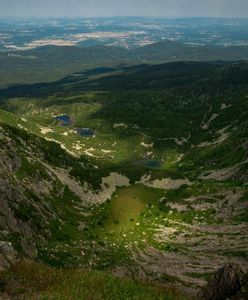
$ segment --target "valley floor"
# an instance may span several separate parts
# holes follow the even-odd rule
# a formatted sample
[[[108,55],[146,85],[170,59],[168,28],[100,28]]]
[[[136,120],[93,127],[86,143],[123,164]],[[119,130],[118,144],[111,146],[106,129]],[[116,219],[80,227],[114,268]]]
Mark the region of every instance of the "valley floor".
[[[0,266],[9,267],[12,257],[15,262],[17,257],[32,259],[38,263],[22,262],[1,274],[0,288],[7,299],[104,299],[185,299],[174,288],[197,298],[198,293],[216,271],[229,262],[239,263],[248,273],[248,99],[246,86],[238,89],[232,86],[226,90],[221,79],[219,83],[210,83],[217,89],[210,95],[198,89],[197,84],[190,85],[191,77],[185,80],[185,72],[195,71],[200,85],[213,77],[201,78],[202,66],[182,63],[184,78],[179,77],[179,83],[186,80],[187,88],[150,89],[116,90],[112,82],[124,84],[129,77],[129,84],[141,84],[139,78],[153,72],[149,84],[157,86],[170,72],[155,81],[157,67],[161,73],[168,66],[144,67],[150,72],[134,73],[115,76],[104,75],[80,79],[66,78],[65,82],[23,88],[26,97],[4,99],[1,103],[0,118],[0,192]],[[247,67],[234,64],[230,66],[203,66],[217,77],[223,71],[223,81],[229,83],[227,74],[234,68],[238,73]],[[92,88],[106,86],[104,91],[81,91],[81,86]],[[153,287],[146,286],[148,281]],[[173,74],[171,81],[176,81]]]

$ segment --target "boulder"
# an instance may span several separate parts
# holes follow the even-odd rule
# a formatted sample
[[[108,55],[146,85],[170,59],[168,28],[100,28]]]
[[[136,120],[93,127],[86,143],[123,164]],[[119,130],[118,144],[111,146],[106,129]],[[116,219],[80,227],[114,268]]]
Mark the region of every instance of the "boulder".
[[[242,287],[247,281],[247,277],[242,269],[239,265],[234,263],[229,263],[231,264],[226,264],[223,268],[219,269],[212,277],[207,284],[203,289],[200,294],[200,298],[204,300],[224,300],[235,295],[240,291]]]
[[[4,269],[9,267],[11,264],[16,262],[17,260],[17,254],[11,243],[7,241],[0,241],[0,271]]]

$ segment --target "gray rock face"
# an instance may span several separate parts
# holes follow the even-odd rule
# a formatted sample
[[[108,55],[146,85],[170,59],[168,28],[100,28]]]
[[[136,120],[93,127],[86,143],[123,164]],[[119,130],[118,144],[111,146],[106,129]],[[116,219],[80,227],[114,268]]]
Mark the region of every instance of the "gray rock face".
[[[0,271],[8,267],[12,264],[16,262],[17,260],[17,254],[12,245],[10,242],[2,241],[0,241]]]
[[[0,214],[0,270],[7,267],[16,260],[16,253],[13,246],[18,245],[18,249],[21,249],[22,255],[31,258],[37,257],[37,241],[45,243],[50,236],[49,228],[49,223],[53,216],[53,211],[48,207],[48,203],[44,200],[44,196],[49,195],[49,180],[52,181],[45,172],[40,174],[39,172],[28,174],[28,170],[18,176],[18,171],[22,168],[24,158],[28,161],[33,153],[26,145],[22,139],[7,130],[0,135]],[[33,159],[34,163],[33,168],[39,166],[37,162],[39,158],[38,154],[34,151],[35,154]],[[15,241],[12,246],[11,241]]]
[[[0,124],[0,243],[0,270],[9,266],[16,258],[16,254],[23,258],[33,259],[37,257],[39,250],[47,245],[48,241],[53,238],[53,234],[57,230],[53,224],[58,224],[59,230],[62,230],[63,226],[67,221],[67,214],[64,209],[63,205],[66,195],[65,188],[69,189],[71,205],[74,208],[74,200],[79,197],[74,191],[82,190],[82,207],[86,195],[85,186],[69,175],[67,171],[69,161],[72,166],[78,165],[82,167],[81,161],[73,160],[71,156],[65,153],[59,146],[28,133],[27,132],[5,124]],[[81,213],[81,209],[80,202],[79,207],[75,208],[75,215],[80,219]],[[63,181],[63,174],[67,175],[67,180]],[[56,170],[62,170],[59,177]]]
[[[239,265],[233,263],[226,265],[215,273],[208,283],[199,295],[201,299],[206,300],[224,300],[230,297],[236,295],[240,291],[242,287],[247,281],[247,277],[242,269]]]

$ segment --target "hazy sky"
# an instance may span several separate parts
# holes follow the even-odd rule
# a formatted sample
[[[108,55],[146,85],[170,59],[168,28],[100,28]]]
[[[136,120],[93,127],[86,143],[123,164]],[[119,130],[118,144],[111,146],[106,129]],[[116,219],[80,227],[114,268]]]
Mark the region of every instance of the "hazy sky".
[[[70,17],[77,16],[125,16],[130,15],[135,16],[139,15],[156,16],[223,16],[248,17],[248,0],[0,0],[0,16],[3,17],[11,16],[26,17],[31,17],[35,16],[39,17],[62,16],[66,16]]]

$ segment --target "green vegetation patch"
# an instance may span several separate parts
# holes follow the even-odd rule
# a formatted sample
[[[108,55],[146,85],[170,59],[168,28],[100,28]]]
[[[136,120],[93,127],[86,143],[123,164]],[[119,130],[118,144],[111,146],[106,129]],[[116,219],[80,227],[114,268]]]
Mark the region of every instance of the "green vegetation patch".
[[[99,300],[103,299],[114,300],[184,300],[188,299],[172,288],[165,288],[153,286],[127,279],[121,279],[114,277],[110,274],[93,271],[88,271],[81,269],[57,269],[45,266],[40,264],[28,262],[20,262],[9,270],[0,274],[0,297],[2,292],[6,292],[11,297],[18,299],[28,299],[33,300],[38,298],[43,299],[66,300],[70,299],[81,300]]]

